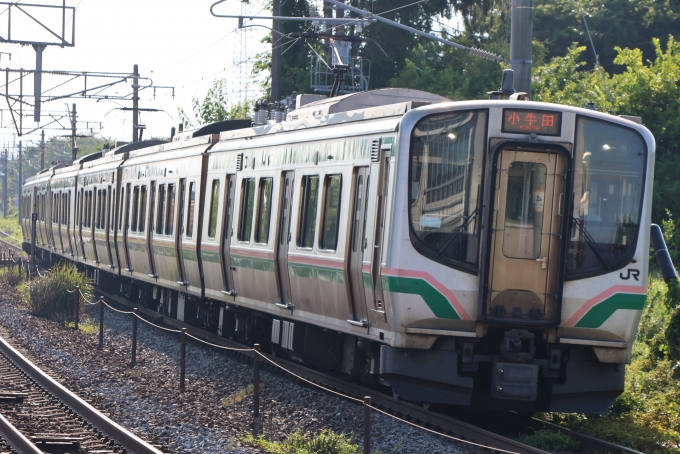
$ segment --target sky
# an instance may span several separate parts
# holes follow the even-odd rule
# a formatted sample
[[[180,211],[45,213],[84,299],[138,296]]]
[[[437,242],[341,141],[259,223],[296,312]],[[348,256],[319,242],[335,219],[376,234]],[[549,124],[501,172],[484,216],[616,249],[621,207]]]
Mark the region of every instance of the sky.
[[[238,20],[211,16],[210,7],[216,0],[66,0],[66,6],[75,7],[75,47],[48,46],[43,53],[43,70],[132,73],[134,63],[138,65],[141,76],[146,77],[140,84],[167,88],[147,89],[140,92],[140,108],[158,109],[158,112],[142,112],[139,123],[146,126],[144,138],[169,137],[171,128],[179,125],[178,106],[190,112],[192,96],[202,101],[215,78],[226,78],[230,93],[230,101],[237,102],[241,99],[257,99],[259,89],[251,74],[250,64],[257,54],[267,50],[267,45],[260,42],[270,30],[260,27],[238,29]],[[43,103],[41,124],[34,123],[31,116],[24,119],[24,131],[46,126],[51,112],[56,118],[67,113],[67,107],[75,103],[78,114],[78,134],[94,133],[98,136],[123,141],[132,141],[132,113],[116,109],[131,106],[131,80],[108,89],[105,93],[119,96],[128,95],[128,100],[62,99]],[[13,25],[9,31],[7,6],[0,4],[0,36],[31,41],[53,39],[46,31],[28,20],[21,21],[23,15],[14,9],[11,15]],[[0,100],[0,146],[9,148],[10,155],[15,154],[19,139],[26,147],[39,141],[40,130],[18,138],[5,99]],[[36,54],[31,46],[3,43],[0,47],[0,69],[34,69]],[[216,13],[227,14],[246,13],[266,16],[270,13],[263,7],[265,0],[227,0],[215,8]],[[61,31],[61,10],[23,7],[27,12],[42,20],[48,26]],[[80,78],[53,89],[52,94],[66,94],[82,89],[85,80]],[[47,74],[43,76],[43,93],[69,79]],[[18,4],[61,5],[63,0],[18,0]],[[70,135],[70,130],[45,130],[46,137]],[[33,77],[24,81],[24,92],[33,94]],[[87,80],[89,87],[116,79],[91,79]],[[258,20],[246,23],[271,27],[271,20]],[[10,86],[10,94],[19,94],[18,81]],[[69,13],[66,18],[68,31],[73,23]],[[65,117],[59,123],[65,127],[71,127]],[[87,121],[96,126],[87,131]],[[312,0],[320,6],[323,0]],[[59,127],[56,123],[48,127]]]
[[[75,7],[75,47],[48,46],[43,53],[43,70],[56,70],[131,73],[134,64],[138,64],[140,74],[151,79],[156,86],[174,87],[174,99],[172,89],[162,88],[144,90],[140,94],[140,108],[160,109],[165,112],[143,112],[139,123],[147,126],[144,137],[169,137],[171,127],[179,125],[178,106],[190,111],[192,95],[202,99],[216,77],[225,77],[232,92],[230,96],[236,101],[245,94],[238,82],[249,83],[248,97],[253,98],[257,94],[248,65],[238,64],[242,60],[252,60],[257,53],[267,49],[260,41],[269,31],[263,28],[252,28],[247,31],[239,30],[237,20],[212,17],[209,6],[216,0],[117,0],[113,1],[91,0],[67,0],[66,5]],[[120,107],[132,107],[132,101],[101,101],[80,98],[56,100],[43,104],[42,111],[67,113],[67,106],[76,103],[79,122],[102,122],[102,129],[93,129],[100,136],[125,141],[132,140],[132,115],[130,111],[113,110]],[[0,68],[34,69],[36,54],[32,47],[3,43],[0,47]],[[39,130],[30,136],[17,137],[3,98],[2,127],[0,131],[0,143],[11,146],[18,141],[39,140]],[[18,20],[21,14],[13,10],[12,39],[43,40],[47,38],[45,32]],[[259,0],[245,4],[238,0],[229,0],[215,9],[224,15],[241,10],[268,15]],[[64,76],[43,75],[43,91],[67,80]],[[0,6],[0,36],[7,37],[7,6]],[[41,20],[61,31],[61,17],[42,13]],[[131,81],[107,90],[108,94],[130,95]],[[83,88],[84,79],[55,89],[53,93],[67,93],[71,87]],[[24,0],[23,3],[60,4],[58,0]],[[46,130],[46,136],[67,135],[69,131]],[[30,117],[24,120],[24,129],[37,127]],[[25,82],[24,90],[31,93],[33,82],[32,77]],[[79,123],[79,134],[86,134],[85,123]],[[52,119],[43,113],[41,120],[43,125]],[[255,23],[271,26],[271,21],[259,21]],[[10,91],[18,94],[18,85],[14,84]],[[90,79],[87,86],[92,86],[96,80]],[[109,81],[99,78],[98,83]],[[26,11],[35,16],[34,10]],[[143,80],[142,85],[151,83]]]

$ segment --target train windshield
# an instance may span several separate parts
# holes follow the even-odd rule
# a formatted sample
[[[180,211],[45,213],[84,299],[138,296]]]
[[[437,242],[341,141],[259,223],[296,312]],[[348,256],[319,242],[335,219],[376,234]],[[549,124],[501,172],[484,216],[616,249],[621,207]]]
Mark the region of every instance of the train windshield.
[[[428,257],[451,266],[477,271],[480,217],[477,208],[480,194],[488,112],[485,110],[459,111],[425,117],[417,123],[412,134],[409,176],[410,218],[412,242],[418,251]]]
[[[634,255],[640,222],[647,154],[647,148],[641,136],[627,127],[585,117],[577,117],[577,126],[574,157],[574,202],[567,266],[567,278],[576,278],[605,273],[627,264]]]

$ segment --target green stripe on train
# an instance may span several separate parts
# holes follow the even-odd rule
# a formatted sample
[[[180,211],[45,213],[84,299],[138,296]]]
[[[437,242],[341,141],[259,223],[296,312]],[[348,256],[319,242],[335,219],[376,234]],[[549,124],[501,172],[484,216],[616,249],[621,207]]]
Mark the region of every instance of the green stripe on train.
[[[234,254],[230,254],[230,262],[232,266],[253,269],[259,271],[270,272],[274,273],[274,264],[273,260],[253,257],[243,256]]]
[[[646,294],[637,294],[617,293],[604,300],[589,310],[574,326],[582,328],[598,328],[618,310],[642,310],[646,299]]]
[[[399,276],[382,276],[384,290],[391,292],[418,295],[422,298],[437,318],[454,319],[459,320],[460,316],[454,309],[446,297],[425,280],[419,278],[415,278]]]
[[[341,284],[345,284],[345,278],[343,269],[338,269],[306,264],[292,263],[288,263],[289,272],[291,276],[314,279],[315,280],[319,280]]]

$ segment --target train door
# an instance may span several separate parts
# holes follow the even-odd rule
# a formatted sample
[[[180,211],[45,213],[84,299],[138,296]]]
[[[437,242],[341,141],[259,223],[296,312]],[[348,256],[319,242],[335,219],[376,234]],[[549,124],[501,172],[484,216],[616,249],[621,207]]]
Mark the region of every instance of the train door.
[[[72,238],[71,234],[73,227],[71,220],[71,206],[72,192],[69,188],[66,198],[66,217],[65,221],[66,225],[66,233],[68,240],[68,252],[72,257],[74,253],[73,247]]]
[[[230,258],[230,251],[232,232],[235,189],[236,179],[236,175],[227,173],[225,185],[225,206],[221,245],[221,264],[223,279],[223,292],[229,294],[233,295],[235,291],[235,287],[233,277]]]
[[[186,190],[186,179],[182,177],[179,181],[178,194],[179,194],[177,223],[175,229],[176,233],[175,248],[177,260],[178,272],[178,283],[183,286],[187,281],[184,265],[184,262],[182,252],[182,242],[184,231],[184,213]]]
[[[279,226],[276,241],[276,274],[279,297],[278,305],[290,307],[292,302],[290,279],[288,265],[288,254],[290,238],[290,226],[294,177],[294,171],[285,171],[282,177],[281,193],[279,219]]]
[[[156,181],[150,181],[150,197],[148,213],[148,218],[146,224],[148,227],[146,236],[148,260],[149,260],[149,276],[154,278],[158,277],[155,267],[153,248],[153,236],[155,230],[160,236],[163,232],[163,218],[165,214],[165,185],[163,184],[159,185],[159,191],[158,198],[159,202],[157,219],[155,218],[156,200]]]
[[[374,307],[370,310],[371,322],[376,323],[386,323],[385,302],[382,282],[381,269],[383,250],[383,242],[385,227],[386,201],[388,193],[390,164],[391,145],[380,145],[378,158],[379,160],[377,182],[378,182],[376,202],[373,243],[371,266],[371,280],[373,292],[373,301]]]
[[[129,183],[122,189],[121,206],[121,211],[119,219],[121,223],[119,226],[119,231],[121,231],[123,235],[123,246],[126,263],[125,271],[133,272],[133,270],[130,259],[128,236],[129,216],[130,203],[131,197],[130,193],[131,189],[131,184]]]
[[[114,222],[111,215],[112,197],[112,188],[110,184],[107,190],[104,191],[105,203],[102,209],[102,214],[101,227],[105,232],[105,243],[108,254],[109,263],[106,264],[110,267],[113,263],[113,257],[112,253],[111,244],[110,224]]]
[[[561,253],[560,249],[563,225],[567,158],[553,150],[538,151],[524,150],[513,146],[501,150],[497,155],[492,195],[495,208],[491,219],[488,282],[485,293],[486,317],[500,321],[506,319],[516,323],[524,321],[530,323],[553,322],[557,320],[558,286]]]
[[[363,259],[366,246],[366,237],[365,233],[369,182],[369,167],[357,167],[355,172],[352,209],[350,218],[351,228],[351,236],[348,245],[348,255],[346,263],[351,304],[351,313],[348,322],[362,326],[367,324],[367,314],[366,299],[363,275]]]

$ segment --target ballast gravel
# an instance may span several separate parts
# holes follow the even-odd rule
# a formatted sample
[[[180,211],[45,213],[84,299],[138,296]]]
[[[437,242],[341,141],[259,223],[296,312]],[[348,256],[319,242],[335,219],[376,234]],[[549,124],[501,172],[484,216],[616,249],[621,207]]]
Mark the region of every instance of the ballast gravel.
[[[47,367],[54,378],[140,437],[172,453],[258,453],[266,451],[242,441],[245,435],[252,433],[252,365],[234,354],[223,354],[189,339],[186,352],[186,390],[179,392],[179,369],[180,346],[179,335],[163,331],[142,322],[138,323],[137,365],[130,368],[132,317],[105,309],[105,338],[103,350],[98,349],[98,333],[95,328],[86,333],[29,313],[26,305],[11,286],[0,284],[0,323],[12,337],[11,343],[27,350],[34,361]],[[363,409],[360,405],[300,383],[295,378],[271,374],[264,370],[261,374],[261,431],[268,440],[281,441],[299,429],[312,435],[327,429],[350,435],[362,447]],[[372,412],[372,450],[387,454],[416,453],[479,453],[487,451],[465,444],[443,439],[389,417]],[[84,323],[92,329],[98,322],[98,307],[87,307]]]

